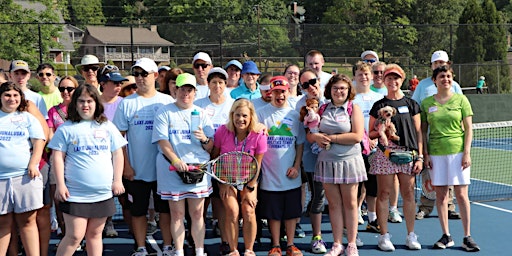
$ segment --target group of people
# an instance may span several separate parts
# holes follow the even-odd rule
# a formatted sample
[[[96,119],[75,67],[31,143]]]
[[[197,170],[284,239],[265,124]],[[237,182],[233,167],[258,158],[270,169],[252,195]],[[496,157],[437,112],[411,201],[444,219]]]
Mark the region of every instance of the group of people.
[[[400,89],[406,78],[404,70],[398,65],[381,63],[376,52],[366,50],[353,68],[353,77],[341,74],[330,74],[323,71],[324,59],[321,52],[312,49],[306,56],[306,67],[302,70],[295,64],[288,65],[280,76],[262,75],[255,62],[231,60],[224,68],[215,66],[206,52],[197,52],[192,59],[193,75],[178,68],[160,67],[151,59],[139,58],[130,69],[133,78],[123,77],[116,66],[103,64],[93,55],[85,55],[77,67],[86,81],[81,85],[71,76],[62,77],[54,89],[55,74],[52,65],[42,64],[36,72],[45,89],[37,95],[26,87],[30,74],[27,62],[14,60],[9,71],[10,80],[0,85],[0,150],[3,156],[0,164],[5,171],[0,174],[2,208],[0,212],[0,255],[7,253],[12,225],[17,224],[25,250],[30,255],[46,255],[49,233],[49,214],[52,196],[61,214],[64,237],[57,248],[57,255],[72,255],[85,236],[88,255],[102,255],[102,233],[115,211],[113,196],[118,196],[123,208],[123,215],[135,240],[133,256],[149,255],[146,246],[147,216],[151,203],[158,214],[163,243],[163,255],[183,256],[185,240],[194,246],[196,255],[204,255],[205,222],[204,213],[210,202],[219,226],[222,255],[238,256],[239,217],[243,219],[244,255],[255,255],[253,247],[258,235],[259,219],[267,219],[271,236],[270,256],[282,255],[280,241],[286,237],[286,256],[302,256],[301,250],[294,245],[294,236],[304,236],[299,224],[305,206],[304,191],[307,184],[312,197],[306,208],[312,227],[311,251],[329,256],[357,255],[362,242],[356,233],[361,222],[361,205],[366,202],[368,210],[368,229],[380,233],[377,246],[384,251],[395,250],[386,222],[402,222],[397,206],[399,190],[403,199],[406,224],[406,246],[413,250],[422,249],[414,230],[416,206],[414,195],[415,175],[428,172],[435,188],[439,218],[443,235],[434,247],[443,249],[454,245],[448,226],[450,186],[454,187],[465,234],[462,247],[469,251],[480,250],[470,234],[470,209],[467,189],[470,182],[471,150],[471,105],[457,89],[446,51],[437,51],[432,57],[433,77],[418,84],[411,100]],[[229,151],[242,151],[253,155],[258,163],[258,177],[241,187],[220,184],[209,177],[188,172],[190,166],[204,163]],[[321,234],[321,216],[326,198],[328,204],[334,241],[329,252]],[[384,121],[381,111],[389,107],[394,114]],[[407,160],[396,162],[389,155],[399,154],[408,156]],[[348,241],[346,247],[342,244],[345,227]],[[308,114],[317,122],[302,122]],[[199,112],[199,124],[194,124],[193,116]]]

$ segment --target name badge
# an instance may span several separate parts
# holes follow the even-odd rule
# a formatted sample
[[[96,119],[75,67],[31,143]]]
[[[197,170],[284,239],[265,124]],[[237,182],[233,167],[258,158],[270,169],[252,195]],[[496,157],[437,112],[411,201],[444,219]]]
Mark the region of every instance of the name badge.
[[[205,109],[207,114],[211,117],[215,115],[215,109],[211,108],[207,108]]]
[[[369,96],[364,96],[362,97],[363,101],[370,101],[371,99],[371,97]]]
[[[405,113],[409,113],[409,110],[407,106],[399,106],[401,107],[397,107],[399,108],[397,109],[399,113],[403,114]]]
[[[107,133],[106,130],[95,130],[94,133],[94,138],[105,138],[107,137]]]
[[[438,111],[438,107],[436,106],[431,106],[433,107],[429,107],[428,112],[430,113],[437,112]]]
[[[23,116],[19,115],[12,117],[11,120],[12,123],[17,123],[23,121]]]
[[[336,118],[336,122],[341,122],[343,123],[348,121],[348,119],[346,115],[340,115],[342,116],[337,116]]]

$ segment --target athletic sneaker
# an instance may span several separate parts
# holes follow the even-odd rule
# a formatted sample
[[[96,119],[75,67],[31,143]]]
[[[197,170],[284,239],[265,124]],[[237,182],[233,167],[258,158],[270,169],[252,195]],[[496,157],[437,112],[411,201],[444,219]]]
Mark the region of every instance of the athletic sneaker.
[[[388,221],[394,223],[400,223],[402,222],[402,218],[399,211],[396,208],[395,210],[389,211],[389,214]]]
[[[268,253],[268,256],[282,256],[282,252],[280,246],[273,246]]]
[[[359,225],[363,225],[364,224],[364,220],[361,214],[361,212],[358,216],[358,223]]]
[[[228,243],[224,241],[223,241],[220,246],[219,251],[220,251],[220,255],[226,255],[230,253],[230,247]]]
[[[57,219],[53,218],[51,220],[51,232],[57,231],[59,228],[58,222]]]
[[[391,236],[389,233],[387,233],[383,235],[379,235],[378,242],[378,246],[380,250],[385,251],[393,251],[396,249],[390,240]]]
[[[366,229],[368,231],[376,233],[380,233],[380,227],[378,223],[378,219],[373,220],[375,221],[368,221],[368,223]]]
[[[156,221],[154,224],[150,222],[147,222],[147,227],[146,234],[148,235],[152,235],[156,233],[157,232],[157,228]]]
[[[163,250],[162,251],[162,256],[174,256],[176,255],[175,250],[176,249],[172,246],[164,246]]]
[[[240,256],[240,255],[239,251],[235,249],[235,250],[227,254],[227,256]]]
[[[459,213],[458,212],[449,210],[448,213],[448,218],[451,219],[461,219],[461,217]]]
[[[294,245],[289,245],[287,248],[286,252],[286,256],[303,256],[303,253]]]
[[[145,248],[141,248],[137,249],[137,250],[133,252],[131,256],[147,256],[148,254],[148,253]]]
[[[365,245],[364,244],[362,240],[360,238],[357,232],[356,238],[356,242],[355,242],[357,247],[361,247]]]
[[[305,233],[302,229],[299,223],[296,224],[295,233],[295,237],[298,238],[304,238],[306,236]]]
[[[321,236],[317,235],[318,236],[314,236],[311,241],[311,251],[316,254],[321,254],[326,253],[326,245]]]
[[[451,237],[445,234],[443,234],[443,236],[434,244],[433,248],[438,249],[445,249],[445,248],[454,246],[454,242]]]
[[[413,232],[410,232],[406,239],[406,246],[411,250],[419,250],[421,249],[421,245],[418,241],[417,239],[417,235]]]
[[[480,247],[475,243],[471,236],[466,236],[468,237],[464,237],[462,247],[463,248],[467,251],[470,252],[475,252],[480,251]]]
[[[357,246],[355,244],[349,243],[347,246],[346,250],[345,251],[345,255],[348,256],[359,256]]]
[[[118,237],[118,233],[115,229],[113,223],[113,222],[109,221],[111,222],[107,222],[104,229],[105,235],[106,237],[113,238]]]
[[[344,248],[342,244],[337,243],[333,243],[333,245],[331,249],[328,253],[324,254],[324,256],[338,256],[343,254],[344,252]]]
[[[420,220],[424,219],[424,218],[429,216],[429,213],[427,213],[421,210],[419,210],[416,214],[416,220]]]

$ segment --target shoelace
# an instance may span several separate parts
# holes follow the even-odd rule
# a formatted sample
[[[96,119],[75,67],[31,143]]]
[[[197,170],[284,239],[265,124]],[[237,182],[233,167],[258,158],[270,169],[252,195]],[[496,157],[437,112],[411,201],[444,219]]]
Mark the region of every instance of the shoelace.
[[[325,248],[326,244],[323,240],[319,239],[320,240],[316,240],[313,244],[313,247],[316,247],[320,242],[320,244],[324,245]]]

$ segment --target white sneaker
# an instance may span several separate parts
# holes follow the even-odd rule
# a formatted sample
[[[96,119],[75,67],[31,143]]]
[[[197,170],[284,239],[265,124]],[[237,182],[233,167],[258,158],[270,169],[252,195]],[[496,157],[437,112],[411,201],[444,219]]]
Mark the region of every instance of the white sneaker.
[[[379,235],[378,244],[379,249],[383,251],[393,251],[396,249],[390,240],[391,236],[389,233],[387,233],[383,235]]]
[[[389,212],[389,216],[388,218],[389,222],[396,223],[400,223],[402,222],[402,218],[399,211],[396,209]]]
[[[105,236],[111,238],[118,237],[118,233],[115,229],[113,223],[114,222],[108,222],[105,226],[104,232],[105,230]]]
[[[165,248],[162,250],[162,256],[174,256],[176,255],[175,250],[172,246],[171,247]]]
[[[58,230],[59,228],[59,226],[57,220],[54,218],[52,218],[51,221],[51,231],[53,232]]]
[[[358,224],[360,225],[364,224],[364,220],[361,214],[359,214],[358,219]]]
[[[417,239],[417,235],[413,232],[410,232],[406,239],[406,246],[411,250],[419,250],[421,249],[421,245],[418,241]]]
[[[358,234],[357,234],[356,238],[356,242],[355,242],[357,247],[361,247],[365,245],[364,244],[362,240],[360,238]]]

